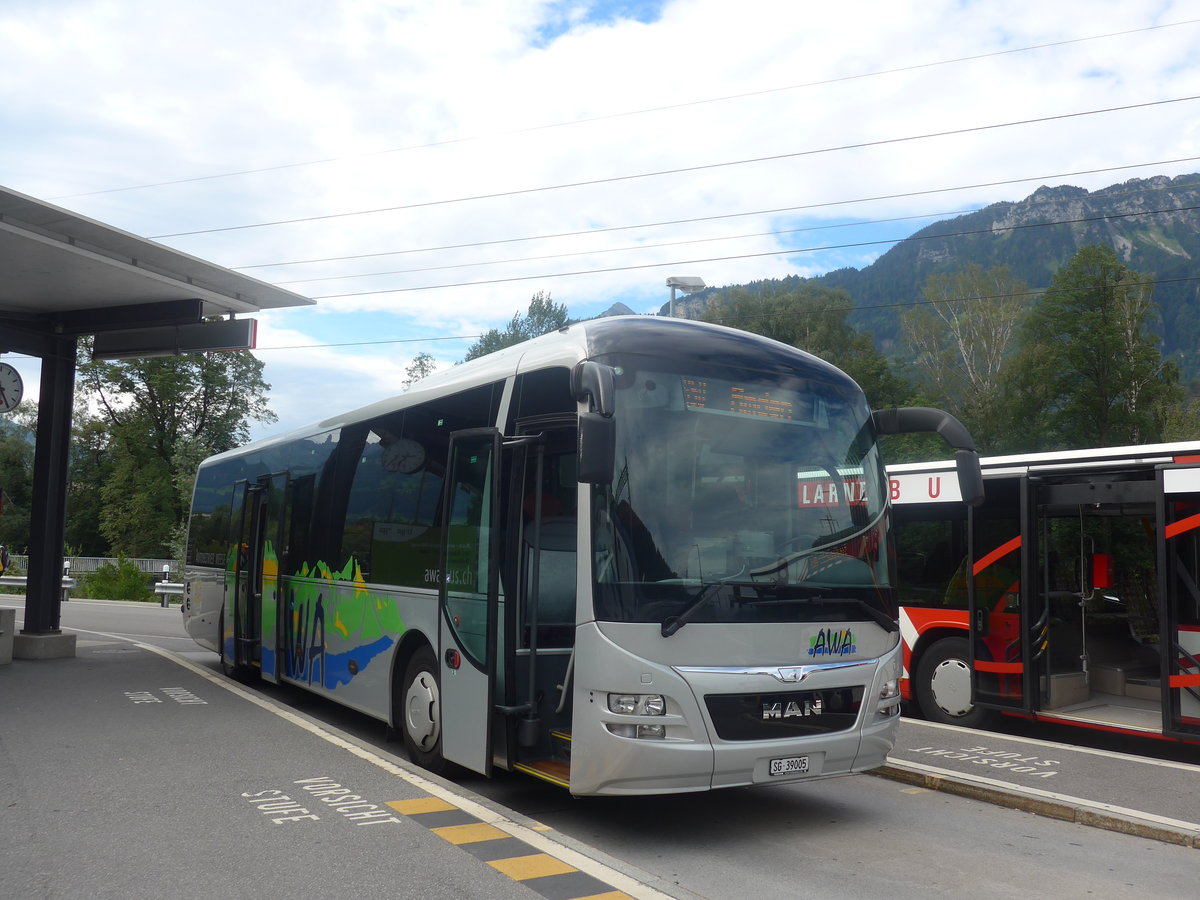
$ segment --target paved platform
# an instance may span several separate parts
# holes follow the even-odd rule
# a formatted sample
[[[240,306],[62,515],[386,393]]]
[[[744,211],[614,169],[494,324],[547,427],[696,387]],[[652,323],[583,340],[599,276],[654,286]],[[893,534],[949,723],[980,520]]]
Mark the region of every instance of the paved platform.
[[[273,896],[327,892],[432,898],[658,898],[680,894],[668,883],[387,754],[299,711],[282,706],[188,658],[135,640],[99,636],[80,634],[75,658],[13,661],[0,670],[0,896],[74,898]],[[906,719],[884,777],[1090,825],[1200,849],[1200,767],[1031,739],[965,730]]]
[[[287,709],[183,657],[142,642],[79,636],[75,658],[15,661],[0,668],[0,897],[94,898],[335,895],[446,898],[659,898],[679,895],[655,889],[649,876],[405,763],[291,709]]]
[[[970,730],[906,718],[902,721],[897,744],[879,775],[1053,817],[1200,849],[1200,765],[1161,760],[1037,739]]]

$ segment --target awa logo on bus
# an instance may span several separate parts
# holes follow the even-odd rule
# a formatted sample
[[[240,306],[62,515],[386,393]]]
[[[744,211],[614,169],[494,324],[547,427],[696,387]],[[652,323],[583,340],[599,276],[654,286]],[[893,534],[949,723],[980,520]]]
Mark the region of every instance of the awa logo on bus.
[[[819,631],[810,638],[810,645],[807,653],[810,657],[827,656],[844,656],[854,654],[857,650],[853,633],[851,629],[844,629],[838,630],[827,628]]]

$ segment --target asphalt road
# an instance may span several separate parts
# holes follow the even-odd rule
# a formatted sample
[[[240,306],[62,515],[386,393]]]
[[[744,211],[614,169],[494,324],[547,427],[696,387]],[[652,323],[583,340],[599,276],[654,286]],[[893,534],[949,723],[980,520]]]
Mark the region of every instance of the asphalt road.
[[[525,778],[503,774],[491,779],[464,774],[444,783],[448,790],[549,830],[541,833],[623,870],[654,890],[678,897],[742,898],[749,892],[764,900],[813,894],[831,898],[1028,897],[1193,897],[1200,858],[1198,851],[1020,812],[867,775],[803,784],[664,797],[574,799],[562,791]],[[183,635],[178,609],[72,600],[63,607],[63,627],[78,630],[81,640],[111,640],[107,635],[160,647],[209,674],[211,690],[245,690],[220,676],[215,655],[199,649]],[[398,744],[386,743],[381,724],[292,688],[260,684],[251,693],[279,720],[269,727],[285,736],[298,728],[282,716],[296,715],[353,746],[411,771]],[[264,781],[277,767],[279,781],[307,768],[289,752],[273,762],[269,753],[254,762]],[[355,771],[360,763],[338,759],[355,751],[333,745],[316,750],[322,771]],[[188,734],[190,753],[205,754],[205,741],[219,742],[218,753],[240,737],[225,730],[215,734]],[[464,897],[486,889],[440,860],[435,866]],[[353,853],[361,866],[377,866],[373,853],[334,842],[322,854]],[[172,803],[179,804],[178,790],[209,790],[182,766]],[[112,834],[113,842],[137,843],[137,817],[120,821],[128,833]],[[273,842],[263,852],[279,854],[279,866],[290,865],[297,848]],[[111,758],[82,756],[77,763],[98,770],[119,763]],[[235,693],[229,715],[235,719],[247,701]],[[97,731],[120,725],[96,718],[86,726]],[[0,717],[0,767],[8,738]],[[223,827],[217,812],[209,825],[218,834]],[[19,605],[8,598],[0,598],[0,605]],[[57,665],[17,661],[16,665]]]

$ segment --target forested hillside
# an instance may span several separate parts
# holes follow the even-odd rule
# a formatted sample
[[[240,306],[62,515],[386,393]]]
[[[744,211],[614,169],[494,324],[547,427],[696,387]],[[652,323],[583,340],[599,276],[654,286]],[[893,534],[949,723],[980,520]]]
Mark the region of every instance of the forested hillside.
[[[1054,274],[1085,245],[1111,246],[1121,263],[1156,282],[1152,297],[1159,313],[1150,327],[1163,338],[1162,353],[1177,363],[1187,381],[1200,375],[1200,174],[1168,178],[1164,176],[1131,180],[1092,192],[1072,186],[1041,187],[1023,201],[995,203],[979,211],[937,222],[911,235],[864,269],[839,269],[807,281],[812,284],[846,291],[854,308],[849,320],[858,330],[872,334],[877,346],[888,356],[903,357],[908,354],[902,343],[900,302],[921,300],[929,275],[953,273],[973,263],[985,269],[1006,267],[1013,278],[1036,290],[1045,289]],[[715,290],[684,300],[689,315],[699,315]],[[793,285],[804,279],[784,279]]]

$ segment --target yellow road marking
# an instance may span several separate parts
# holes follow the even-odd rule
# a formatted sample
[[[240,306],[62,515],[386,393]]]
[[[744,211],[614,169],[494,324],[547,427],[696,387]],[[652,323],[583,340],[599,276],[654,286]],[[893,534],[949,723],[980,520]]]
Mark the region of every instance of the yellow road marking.
[[[578,870],[560,860],[546,854],[540,854],[490,861],[488,864],[517,881],[523,881],[536,878],[569,873]]]
[[[432,796],[399,801],[390,801],[385,804],[404,815],[416,815],[424,813],[449,811],[459,808],[454,805],[440,798]]]
[[[447,826],[430,829],[433,833],[437,834],[451,843],[457,845],[503,839],[511,837],[508,833],[487,823],[474,823],[452,826]]]

